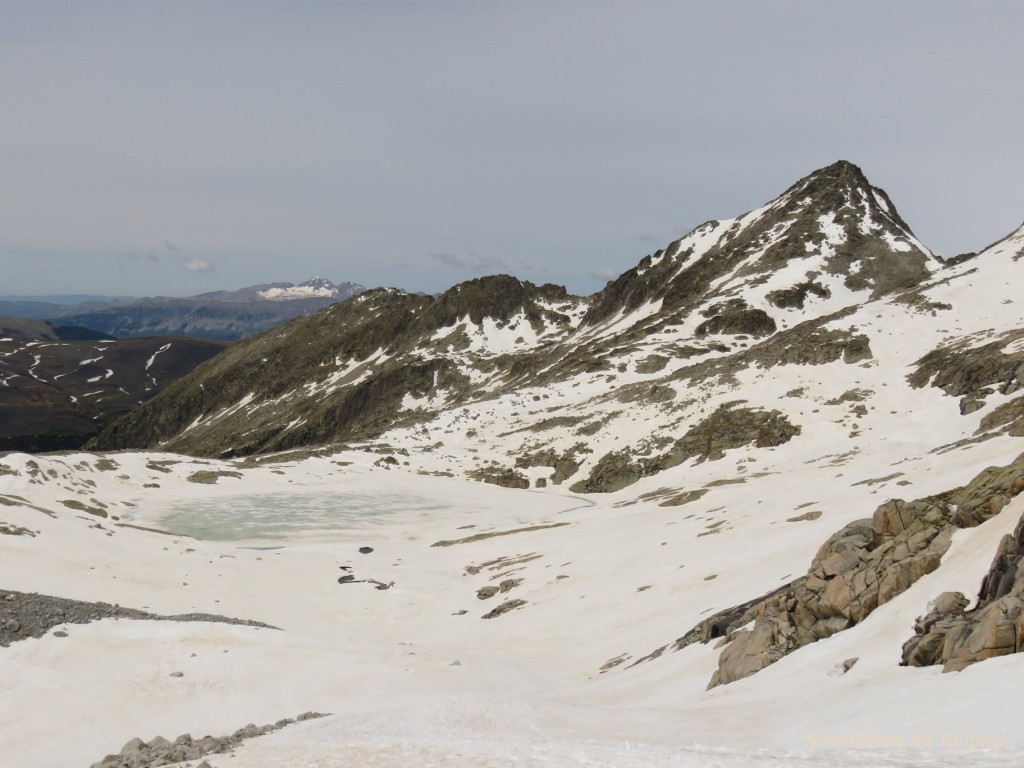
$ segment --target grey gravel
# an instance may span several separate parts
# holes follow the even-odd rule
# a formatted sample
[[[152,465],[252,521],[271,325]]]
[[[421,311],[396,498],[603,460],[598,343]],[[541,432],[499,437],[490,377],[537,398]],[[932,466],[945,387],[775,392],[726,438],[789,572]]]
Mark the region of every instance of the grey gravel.
[[[26,593],[10,590],[0,590],[0,647],[5,647],[16,641],[42,637],[54,628],[68,624],[84,624],[92,621],[110,618],[119,618],[176,621],[196,621],[226,623],[273,629],[278,629],[262,622],[201,613],[195,613],[165,616],[102,602],[85,602],[34,593]]]

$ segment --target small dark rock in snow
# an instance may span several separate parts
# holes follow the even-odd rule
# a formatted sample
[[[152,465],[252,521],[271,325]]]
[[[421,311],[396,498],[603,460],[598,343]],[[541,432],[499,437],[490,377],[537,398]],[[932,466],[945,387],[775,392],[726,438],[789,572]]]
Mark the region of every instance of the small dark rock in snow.
[[[58,630],[53,633],[55,637],[61,638],[65,638],[68,637],[68,633],[64,631],[60,630]]]
[[[367,546],[361,546],[358,551],[362,554],[368,554],[373,552],[375,550],[371,547]]]
[[[184,676],[183,672],[177,671],[176,671],[171,673],[170,674],[171,677],[179,678]]]

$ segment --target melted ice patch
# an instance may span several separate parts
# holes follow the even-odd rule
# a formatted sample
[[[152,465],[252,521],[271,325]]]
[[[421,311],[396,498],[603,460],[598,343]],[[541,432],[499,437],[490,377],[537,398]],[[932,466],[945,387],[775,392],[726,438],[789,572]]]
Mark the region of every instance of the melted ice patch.
[[[237,495],[208,499],[199,506],[192,500],[172,504],[160,523],[169,530],[201,540],[224,541],[239,541],[251,539],[279,539],[311,532],[338,531],[364,527],[369,523],[400,513],[445,510],[443,501],[410,494],[379,492],[368,493],[350,492],[310,492],[306,493],[267,493],[248,495]]]

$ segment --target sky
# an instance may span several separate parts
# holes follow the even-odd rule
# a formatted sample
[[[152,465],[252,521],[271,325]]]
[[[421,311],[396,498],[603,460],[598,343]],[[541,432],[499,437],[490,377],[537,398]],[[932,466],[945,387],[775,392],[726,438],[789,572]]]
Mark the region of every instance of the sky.
[[[812,171],[842,158],[856,163],[889,195],[920,239],[944,256],[979,250],[1024,222],[1023,71],[1024,2],[749,0],[572,0],[190,1],[0,2],[0,294],[186,295],[276,281],[301,282],[313,276],[432,292],[480,275],[502,273],[587,294],[705,220],[728,218],[760,206]]]

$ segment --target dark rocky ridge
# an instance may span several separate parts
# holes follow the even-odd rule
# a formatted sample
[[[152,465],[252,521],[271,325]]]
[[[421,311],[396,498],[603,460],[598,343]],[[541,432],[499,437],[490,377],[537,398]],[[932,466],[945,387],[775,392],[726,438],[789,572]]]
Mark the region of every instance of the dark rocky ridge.
[[[560,286],[535,286],[503,274],[462,283],[436,299],[387,289],[373,290],[308,318],[298,318],[285,325],[236,344],[228,352],[170,387],[165,397],[145,405],[100,434],[89,446],[97,450],[164,445],[171,449],[202,455],[245,455],[355,439],[375,435],[400,422],[396,407],[405,395],[422,396],[442,387],[466,393],[469,381],[451,358],[411,353],[419,347],[440,343],[457,347],[468,342],[456,333],[440,342],[431,342],[433,335],[467,317],[504,323],[519,312],[532,324],[551,323],[568,325],[568,319],[547,307],[548,302],[569,300]],[[303,401],[303,424],[282,432],[279,412],[256,410],[246,416],[247,435],[239,442],[237,423],[228,420],[206,431],[202,439],[173,439],[197,418],[227,408],[253,393],[255,402],[274,400],[324,378],[324,369],[345,360],[365,360],[379,350],[388,359],[381,364],[361,366],[340,382],[357,379],[360,372],[369,374],[350,387],[326,392],[319,398]]]
[[[110,339],[110,335],[86,327],[63,325],[43,320],[37,320],[18,317],[0,317],[0,338],[8,338],[18,341],[82,341]]]
[[[86,602],[53,596],[7,590],[0,590],[0,647],[5,647],[15,642],[43,636],[55,627],[73,624],[84,624],[108,618],[118,618],[166,621],[191,621],[225,623],[273,629],[270,625],[256,621],[231,618],[209,614],[188,614],[165,616],[101,602]]]
[[[714,240],[697,256],[686,237],[647,258],[588,300],[570,296],[558,285],[537,286],[503,274],[459,284],[436,298],[380,289],[248,339],[167,390],[164,395],[104,431],[89,447],[97,450],[156,447],[207,456],[245,455],[374,438],[388,429],[434,418],[435,410],[601,371],[615,377],[615,357],[701,311],[703,318],[690,339],[666,344],[648,359],[694,358],[693,364],[665,376],[662,384],[727,377],[749,365],[819,364],[841,359],[851,364],[871,359],[870,340],[854,328],[837,330],[843,311],[819,317],[800,309],[830,295],[822,274],[838,275],[865,300],[913,288],[936,268],[928,254],[914,246],[908,228],[884,193],[870,185],[856,166],[840,161],[801,180],[755,217],[727,227],[712,221],[700,229]],[[749,304],[728,284],[756,287],[794,259],[805,259],[812,252],[823,271],[772,293],[765,308]],[[484,328],[522,329],[521,344],[493,352],[476,346]],[[599,330],[603,321],[653,301],[655,311],[608,333]],[[437,405],[409,411],[399,407],[407,395],[420,400],[436,396]],[[843,236],[826,248],[823,221]],[[332,382],[331,374],[347,365],[355,366]],[[865,216],[878,226],[863,235]],[[227,410],[249,397],[246,406],[234,414]],[[470,382],[487,380],[484,389]],[[527,342],[532,333],[544,340]]]
[[[69,328],[39,321],[3,320],[0,337],[0,351],[0,449],[36,452],[80,448],[106,425],[159,393],[162,389],[226,347],[224,342],[163,337],[159,338],[102,341],[106,336],[85,329]]]
[[[223,340],[236,340],[275,326],[295,316],[311,314],[330,304],[332,300],[316,298],[279,302],[262,301],[249,303],[183,298],[149,298],[130,303],[79,307],[75,313],[60,316],[63,322],[97,328],[116,338],[174,335]]]

